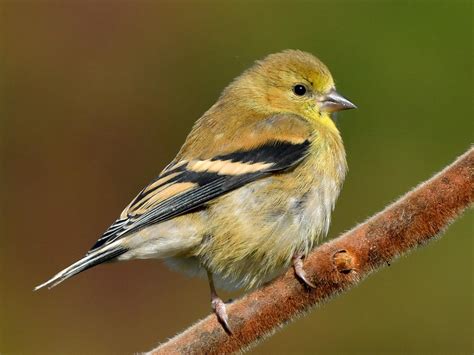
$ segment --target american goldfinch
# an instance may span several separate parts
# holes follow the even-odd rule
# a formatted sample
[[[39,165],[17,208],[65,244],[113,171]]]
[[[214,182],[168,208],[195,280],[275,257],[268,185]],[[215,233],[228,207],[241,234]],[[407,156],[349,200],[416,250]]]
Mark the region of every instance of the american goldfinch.
[[[215,287],[250,289],[272,279],[292,265],[298,278],[309,286],[314,286],[304,273],[302,260],[328,231],[331,213],[345,176],[347,165],[341,136],[331,117],[332,112],[355,108],[355,105],[336,92],[334,82],[328,68],[312,54],[296,50],[285,50],[258,61],[226,87],[218,100],[195,124],[175,159],[147,186],[139,193],[84,257],[36,288],[52,287],[85,270],[104,262],[151,258],[163,260],[172,267],[193,275],[207,275],[211,291],[211,305],[223,327],[230,332],[225,304],[217,295]]]

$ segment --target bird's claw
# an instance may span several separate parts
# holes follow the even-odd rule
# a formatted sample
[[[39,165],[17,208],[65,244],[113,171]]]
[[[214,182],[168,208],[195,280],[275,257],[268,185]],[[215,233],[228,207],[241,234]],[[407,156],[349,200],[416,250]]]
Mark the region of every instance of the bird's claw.
[[[228,316],[226,310],[226,306],[224,302],[219,298],[213,298],[211,301],[212,308],[217,317],[218,320],[221,324],[226,332],[230,335],[232,334],[232,331],[229,325],[228,320]]]
[[[303,268],[303,264],[302,257],[301,255],[295,255],[293,258],[293,266],[296,276],[306,285],[311,288],[316,288],[316,285],[307,279],[306,274],[306,273]]]

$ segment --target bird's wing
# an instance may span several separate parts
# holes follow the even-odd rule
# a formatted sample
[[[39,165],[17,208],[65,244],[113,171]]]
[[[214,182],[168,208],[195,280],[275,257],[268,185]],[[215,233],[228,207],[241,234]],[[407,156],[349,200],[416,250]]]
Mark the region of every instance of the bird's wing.
[[[309,139],[293,140],[286,140],[281,136],[276,139],[268,139],[249,149],[243,149],[205,159],[184,159],[173,163],[169,166],[134,199],[125,209],[118,220],[107,230],[91,249],[90,253],[124,236],[128,235],[148,226],[168,220],[180,215],[205,207],[207,203],[227,193],[253,181],[272,174],[283,172],[294,167],[306,157],[310,144]]]

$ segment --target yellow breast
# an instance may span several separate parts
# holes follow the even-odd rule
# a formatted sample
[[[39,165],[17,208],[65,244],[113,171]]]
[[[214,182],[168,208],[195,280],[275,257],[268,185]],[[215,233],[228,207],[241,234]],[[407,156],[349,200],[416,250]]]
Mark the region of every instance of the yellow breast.
[[[319,237],[326,235],[329,227],[331,213],[345,175],[346,163],[342,141],[336,128],[332,128],[328,122],[327,126],[319,127],[313,138],[309,155],[301,164],[292,171],[258,180],[219,198],[219,202],[209,208],[209,236],[194,252],[195,256],[203,260],[203,264],[216,276],[216,282],[225,288],[252,288],[276,276],[290,265],[292,256],[297,252],[307,254],[315,245]]]

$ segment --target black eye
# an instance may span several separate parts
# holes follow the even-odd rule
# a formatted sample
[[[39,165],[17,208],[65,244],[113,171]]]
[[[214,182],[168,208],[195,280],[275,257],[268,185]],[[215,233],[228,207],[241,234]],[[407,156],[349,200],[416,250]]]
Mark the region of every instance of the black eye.
[[[293,89],[294,94],[298,96],[302,96],[306,94],[307,90],[305,86],[301,84],[298,84],[294,86]]]

